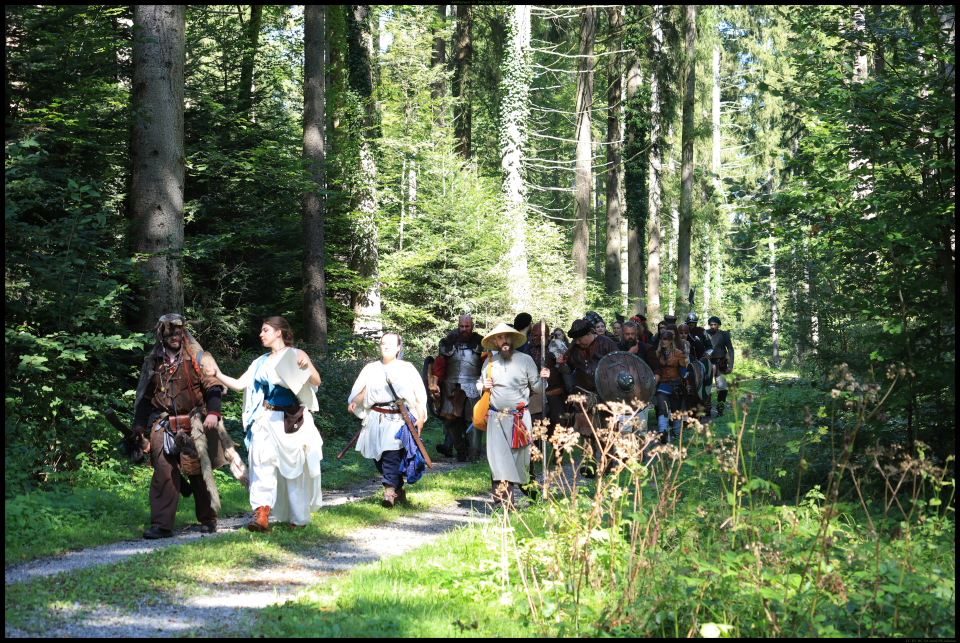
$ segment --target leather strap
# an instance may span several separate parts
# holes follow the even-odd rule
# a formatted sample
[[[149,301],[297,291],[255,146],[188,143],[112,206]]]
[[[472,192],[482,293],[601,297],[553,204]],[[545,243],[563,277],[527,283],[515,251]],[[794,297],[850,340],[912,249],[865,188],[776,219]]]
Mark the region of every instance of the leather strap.
[[[373,406],[372,410],[385,414],[399,414],[400,412],[399,410],[381,407]]]

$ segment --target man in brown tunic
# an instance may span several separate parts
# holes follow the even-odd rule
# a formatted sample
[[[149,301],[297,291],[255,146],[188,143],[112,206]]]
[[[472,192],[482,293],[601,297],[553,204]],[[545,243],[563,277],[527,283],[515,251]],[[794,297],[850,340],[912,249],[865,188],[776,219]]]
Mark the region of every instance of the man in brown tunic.
[[[573,342],[567,353],[556,361],[561,374],[573,372],[575,386],[573,394],[586,394],[587,400],[581,411],[580,403],[574,403],[574,425],[581,435],[595,437],[593,428],[604,426],[611,414],[597,411],[596,406],[598,399],[596,391],[595,374],[601,358],[610,353],[617,351],[618,346],[611,338],[594,333],[591,323],[584,320],[574,320],[568,335]],[[596,474],[596,466],[585,460],[580,472],[584,477],[593,478]]]
[[[203,428],[207,435],[207,450],[213,470],[224,465],[221,443],[216,434],[220,419],[222,389],[217,379],[203,374],[198,365],[202,356],[191,350],[192,338],[184,328],[182,316],[170,313],[161,318],[156,330],[157,344],[145,359],[135,404],[134,433],[148,437],[151,462],[154,469],[150,487],[151,526],[143,535],[148,539],[172,537],[179,496],[187,497],[192,493],[195,498],[197,519],[201,524],[201,533],[216,533],[217,513],[211,503],[211,496],[203,478],[199,459],[186,453],[192,449],[190,417],[203,418]],[[187,475],[189,483],[183,480],[182,475]]]

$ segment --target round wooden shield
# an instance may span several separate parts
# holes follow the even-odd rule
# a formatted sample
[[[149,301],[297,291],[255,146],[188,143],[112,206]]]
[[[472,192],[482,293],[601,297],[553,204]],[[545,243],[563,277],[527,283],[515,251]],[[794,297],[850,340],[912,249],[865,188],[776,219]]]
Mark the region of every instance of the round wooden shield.
[[[614,401],[629,404],[640,402],[647,405],[655,391],[655,380],[653,372],[645,362],[633,353],[617,351],[606,355],[600,360],[595,375],[596,389],[601,399],[606,402]]]

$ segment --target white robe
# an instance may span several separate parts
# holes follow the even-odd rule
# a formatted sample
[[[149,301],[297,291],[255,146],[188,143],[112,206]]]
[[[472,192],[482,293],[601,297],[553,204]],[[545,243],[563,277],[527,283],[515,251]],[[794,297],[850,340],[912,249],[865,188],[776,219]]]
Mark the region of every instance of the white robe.
[[[491,377],[493,384],[490,399],[490,408],[487,418],[487,457],[493,481],[503,480],[524,485],[529,481],[530,445],[515,449],[511,448],[515,415],[493,411],[517,411],[518,403],[529,404],[531,390],[535,393],[541,392],[542,382],[534,360],[528,355],[515,352],[510,360],[504,360],[500,352],[484,362],[481,372],[483,379],[478,380],[478,386],[482,389],[488,366],[492,362]],[[523,415],[523,422],[528,432],[532,429],[530,412],[525,408]]]
[[[299,525],[310,524],[310,514],[322,506],[321,467],[323,441],[314,423],[312,414],[305,410],[302,425],[296,433],[288,434],[284,432],[284,412],[270,411],[262,407],[255,415],[249,452],[251,507],[270,506],[272,515],[281,521]],[[274,367],[282,352],[272,361],[268,360],[265,373],[275,386],[285,386]],[[238,380],[249,391],[253,384],[254,371],[250,367]]]
[[[371,410],[375,406],[390,406],[394,404],[394,396],[386,381],[388,374],[396,392],[405,403],[410,414],[415,414],[417,406],[426,407],[426,391],[420,374],[411,363],[396,359],[386,366],[380,361],[373,362],[364,367],[357,379],[348,397],[348,405],[362,391],[366,389],[365,394],[354,409],[354,414],[363,421],[361,434],[357,442],[356,450],[366,458],[379,460],[385,452],[402,449],[401,439],[395,437],[403,423],[401,414],[385,414]]]

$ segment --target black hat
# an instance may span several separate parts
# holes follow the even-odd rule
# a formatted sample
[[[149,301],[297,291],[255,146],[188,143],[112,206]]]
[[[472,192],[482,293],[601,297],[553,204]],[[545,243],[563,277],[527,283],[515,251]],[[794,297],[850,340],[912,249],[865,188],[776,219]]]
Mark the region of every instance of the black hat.
[[[567,334],[572,339],[576,339],[584,336],[592,332],[593,328],[592,324],[583,319],[578,319],[573,322],[571,327]]]
[[[523,312],[517,315],[514,320],[513,327],[518,330],[523,330],[530,326],[532,322],[532,316],[528,313]]]
[[[597,312],[591,311],[585,314],[583,319],[593,326],[595,326],[599,323],[605,323],[601,316]]]
[[[722,323],[719,317],[713,316],[708,319],[708,324],[716,323],[719,325],[723,324]]]

